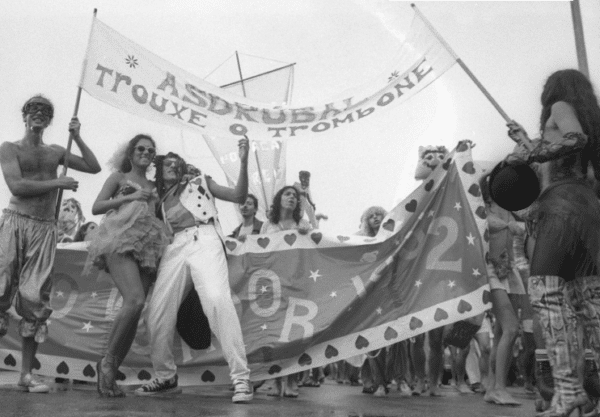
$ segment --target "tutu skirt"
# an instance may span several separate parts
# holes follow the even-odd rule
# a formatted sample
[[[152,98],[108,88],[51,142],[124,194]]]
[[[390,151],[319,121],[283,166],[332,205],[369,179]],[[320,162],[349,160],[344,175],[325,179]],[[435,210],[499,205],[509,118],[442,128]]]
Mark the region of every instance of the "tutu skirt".
[[[150,211],[147,203],[142,201],[133,201],[107,213],[100,224],[96,235],[88,247],[88,256],[84,270],[84,274],[88,274],[92,267],[109,272],[106,261],[106,256],[113,253],[131,256],[138,264],[140,268],[152,272],[156,271],[160,259],[169,241],[165,225]]]

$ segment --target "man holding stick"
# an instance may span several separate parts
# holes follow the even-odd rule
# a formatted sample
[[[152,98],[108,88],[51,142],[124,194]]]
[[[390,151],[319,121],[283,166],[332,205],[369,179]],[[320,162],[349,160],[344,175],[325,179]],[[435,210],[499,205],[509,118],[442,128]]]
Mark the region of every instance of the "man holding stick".
[[[40,393],[49,391],[49,387],[35,379],[31,373],[38,344],[45,341],[47,333],[46,321],[52,312],[49,305],[52,282],[51,275],[54,261],[57,237],[55,210],[58,191],[66,189],[76,191],[79,183],[74,179],[66,176],[57,177],[57,169],[60,164],[67,164],[75,170],[97,174],[101,169],[93,153],[84,143],[79,134],[80,124],[77,118],[73,117],[69,125],[70,135],[80,149],[82,157],[71,155],[62,147],[57,145],[48,145],[43,142],[43,133],[50,124],[54,114],[54,108],[51,102],[40,94],[28,99],[21,110],[25,127],[25,135],[21,140],[14,142],[5,142],[0,145],[0,164],[5,181],[12,195],[8,206],[0,219],[0,337],[8,333],[8,311],[16,294],[16,311],[22,318],[19,324],[19,333],[23,337],[21,375],[18,385],[24,391]]]

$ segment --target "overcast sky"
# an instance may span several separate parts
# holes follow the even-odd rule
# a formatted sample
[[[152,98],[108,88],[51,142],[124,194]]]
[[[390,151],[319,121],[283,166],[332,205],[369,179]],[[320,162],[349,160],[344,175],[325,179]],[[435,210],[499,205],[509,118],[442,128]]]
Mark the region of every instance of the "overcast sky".
[[[38,0],[0,2],[0,79],[3,85],[0,106],[1,141],[17,141],[25,134],[19,108],[29,96],[42,92],[56,104],[55,120],[44,136],[45,142],[66,145],[68,122],[73,112],[78,83],[94,7],[98,8],[98,18],[124,35],[176,65],[204,78],[225,61],[229,62],[208,79],[219,85],[236,80],[229,59],[237,49],[242,55],[245,76],[288,63],[296,62],[292,106],[317,104],[378,74],[408,31],[413,14],[409,2],[368,2],[367,7],[349,0],[281,0],[155,1],[141,0],[88,2],[79,0],[54,2]],[[289,142],[287,162],[287,183],[296,182],[299,169],[312,171],[312,190],[317,209],[331,217],[321,227],[327,232],[355,232],[362,211],[373,204],[389,208],[417,185],[413,178],[418,145],[443,144],[450,148],[466,137],[476,142],[475,160],[497,161],[511,149],[504,121],[457,65],[432,84],[404,105],[317,139],[300,139]],[[544,80],[555,70],[577,66],[569,2],[431,2],[415,3],[510,116],[524,125],[532,137],[538,135],[539,99]],[[74,196],[82,202],[87,220],[100,220],[91,216],[91,206],[109,171],[105,164],[116,148],[139,132],[149,133],[158,140],[159,153],[174,149],[225,185],[225,177],[198,135],[169,128],[126,114],[83,93],[79,113],[84,141],[95,151],[104,169],[98,175],[72,174],[81,181],[78,193],[65,192],[65,197]],[[600,3],[596,0],[581,0],[591,78],[597,89],[600,84],[600,25]],[[230,205],[219,205],[226,234],[238,223]],[[10,194],[3,181],[0,187],[0,206],[6,207]]]

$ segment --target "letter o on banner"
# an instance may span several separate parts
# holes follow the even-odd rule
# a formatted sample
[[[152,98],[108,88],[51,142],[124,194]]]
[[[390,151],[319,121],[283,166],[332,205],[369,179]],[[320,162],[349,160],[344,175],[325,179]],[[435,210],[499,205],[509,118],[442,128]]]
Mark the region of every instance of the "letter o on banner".
[[[322,132],[327,130],[330,128],[330,124],[326,122],[320,122],[312,126],[311,130],[314,132]]]
[[[385,106],[392,102],[394,100],[394,96],[393,94],[388,92],[383,95],[378,99],[377,104],[380,106]]]
[[[133,97],[137,102],[141,104],[145,104],[147,102],[148,98],[148,92],[146,88],[142,85],[134,85],[132,88],[132,93]]]
[[[248,285],[248,294],[251,310],[257,315],[261,317],[271,317],[279,309],[281,302],[281,293],[282,295],[280,279],[273,271],[261,269],[253,273],[250,278]],[[266,279],[271,281],[273,291],[273,302],[269,308],[263,308],[259,306],[257,302],[258,292],[258,281],[261,279]]]
[[[234,124],[229,127],[230,132],[236,135],[238,135],[242,136],[247,134],[248,130],[244,125],[238,124]]]

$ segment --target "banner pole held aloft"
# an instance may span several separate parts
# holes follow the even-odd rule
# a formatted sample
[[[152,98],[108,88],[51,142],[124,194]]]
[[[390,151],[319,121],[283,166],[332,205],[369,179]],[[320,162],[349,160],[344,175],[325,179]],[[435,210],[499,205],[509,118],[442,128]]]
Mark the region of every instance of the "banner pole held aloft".
[[[456,60],[459,65],[485,96],[504,119],[507,123],[512,121],[512,120],[491,95],[483,85],[461,59],[453,50],[450,45],[446,42],[433,26],[421,12],[413,2],[410,6],[414,9],[416,14],[422,19],[425,24],[444,47]],[[529,150],[533,149],[533,146],[528,138],[522,132],[521,137],[522,142]]]
[[[72,144],[73,140],[73,132],[70,132],[68,140],[65,154],[63,163],[63,167],[62,171],[61,176],[66,176],[67,171],[69,163],[69,156],[71,153]],[[85,62],[87,58],[87,49],[85,54],[84,64],[82,68],[82,74],[79,86],[77,91],[73,117],[77,117],[80,101],[82,91],[83,77],[85,66]],[[62,202],[63,188],[58,190],[55,212],[55,219],[58,219]],[[97,13],[96,7],[93,12],[93,19],[91,28],[90,33],[90,39],[92,33]],[[89,47],[89,39],[88,41],[88,49]]]

